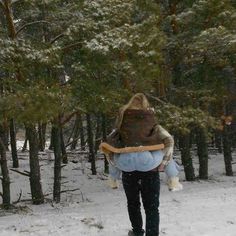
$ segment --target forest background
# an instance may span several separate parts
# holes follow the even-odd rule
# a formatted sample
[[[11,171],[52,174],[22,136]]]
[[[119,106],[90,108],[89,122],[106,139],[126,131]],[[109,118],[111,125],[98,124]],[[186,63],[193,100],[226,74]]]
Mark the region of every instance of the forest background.
[[[208,179],[208,153],[212,148],[224,153],[225,171],[227,176],[233,176],[233,165],[232,153],[236,145],[236,29],[236,0],[165,0],[161,1],[123,0],[72,0],[68,1],[52,0],[0,0],[0,141],[3,208],[11,208],[9,163],[6,153],[9,148],[12,155],[11,170],[29,177],[33,204],[40,204],[45,201],[40,179],[39,151],[44,152],[47,140],[50,139],[49,149],[55,154],[53,200],[60,203],[61,185],[61,168],[68,163],[67,153],[74,150],[78,155],[86,154],[91,166],[91,173],[96,176],[96,159],[99,144],[111,130],[118,108],[129,100],[131,95],[137,92],[145,93],[155,109],[158,122],[166,128],[175,138],[176,147],[180,150],[186,181],[193,181],[197,179]],[[29,152],[30,172],[19,172],[18,152],[16,144],[23,129],[25,132],[25,144],[22,151],[27,150],[27,139],[29,144]],[[195,173],[190,150],[196,148],[199,159],[199,173]],[[108,172],[108,162],[104,160],[104,172]]]

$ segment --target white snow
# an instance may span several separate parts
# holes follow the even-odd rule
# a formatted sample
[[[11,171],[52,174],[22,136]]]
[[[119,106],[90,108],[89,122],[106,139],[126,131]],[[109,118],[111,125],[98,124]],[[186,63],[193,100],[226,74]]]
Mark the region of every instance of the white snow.
[[[30,235],[37,236],[44,236],[48,235],[57,236],[63,235],[70,236],[126,236],[130,226],[126,206],[126,200],[122,186],[118,189],[114,190],[109,188],[106,181],[107,177],[102,172],[103,161],[98,159],[98,176],[91,176],[89,163],[86,163],[85,174],[82,173],[80,159],[78,163],[69,162],[68,165],[62,168],[62,190],[74,189],[79,188],[78,191],[62,193],[62,197],[61,204],[51,203],[52,195],[48,195],[46,204],[35,206],[30,203],[30,191],[28,178],[11,171],[10,172],[12,184],[11,189],[12,201],[16,201],[21,190],[22,190],[21,202],[16,205],[23,207],[15,215],[0,210],[0,236],[26,236]],[[182,182],[184,186],[184,190],[179,192],[169,192],[165,183],[165,175],[161,172],[161,177],[162,181],[160,205],[161,229],[161,236],[236,236],[236,177],[226,177],[224,174],[224,164],[222,155],[211,155],[209,166],[210,177],[208,181],[204,181],[188,182],[184,181],[184,172],[181,173]],[[48,194],[52,193],[53,185],[53,161],[47,160],[45,155],[40,162],[42,173],[42,181],[44,193]],[[29,170],[28,160],[26,156],[21,156],[20,163],[20,171]],[[194,161],[197,168],[197,157]],[[12,164],[9,160],[9,166]]]

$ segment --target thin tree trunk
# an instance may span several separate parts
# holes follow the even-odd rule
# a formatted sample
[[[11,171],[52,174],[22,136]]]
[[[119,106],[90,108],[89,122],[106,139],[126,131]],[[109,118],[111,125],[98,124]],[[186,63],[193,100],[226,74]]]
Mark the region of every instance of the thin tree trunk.
[[[76,149],[76,144],[77,146],[79,136],[79,132],[81,127],[80,128],[81,123],[80,118],[81,120],[81,115],[78,114],[77,113],[76,118],[73,131],[73,140],[71,146],[71,150],[72,150]]]
[[[25,140],[22,148],[22,152],[25,152],[27,148],[28,138],[27,139],[27,134],[25,134]]]
[[[39,122],[38,126],[39,140],[39,149],[40,151],[44,151],[45,149],[46,139],[45,135],[46,137],[46,129],[47,123],[43,123]]]
[[[29,147],[30,167],[30,182],[31,192],[33,204],[42,204],[44,201],[44,196],[42,190],[41,182],[40,169],[39,161],[38,156],[38,138],[37,131],[34,125],[28,125],[26,128],[27,132],[27,136],[29,140]]]
[[[62,162],[65,164],[69,163],[68,162],[68,158],[65,145],[64,141],[63,130],[61,126],[60,128],[60,135],[61,143],[60,141],[62,156]]]
[[[199,179],[208,179],[208,154],[207,137],[207,133],[205,129],[203,128],[197,128],[197,134],[196,138],[197,146],[197,152],[199,159]]]
[[[96,129],[95,140],[95,144],[94,151],[96,155],[99,148],[99,146],[101,142],[101,138],[100,138],[102,134],[101,125],[101,116],[99,115],[97,115],[96,124]]]
[[[232,157],[231,144],[229,135],[229,131],[230,127],[228,125],[224,125],[223,134],[223,148],[224,158],[226,174],[228,176],[233,176],[232,163]]]
[[[80,120],[79,118],[80,126],[79,124],[80,130],[79,128],[80,136],[80,140],[81,150],[84,151],[85,151],[86,142],[85,141],[84,131],[83,122],[82,115],[80,115]]]
[[[222,131],[216,130],[215,133],[215,146],[217,149],[219,153],[223,153],[222,146]]]
[[[54,140],[53,136],[54,138],[54,132],[53,134],[54,130],[54,129],[52,126],[51,131],[50,141],[49,150],[53,150],[54,148],[53,140],[54,142],[53,138]]]
[[[89,159],[91,162],[91,167],[92,175],[96,175],[96,167],[95,160],[94,145],[93,134],[92,130],[91,117],[89,114],[86,114],[87,126],[88,145],[89,147]]]
[[[6,149],[4,143],[2,139],[4,131],[3,131],[0,126],[0,160],[2,176],[2,194],[3,206],[6,210],[7,209],[10,207],[10,198],[11,200],[10,193],[10,180],[8,168],[7,163],[6,153]]]
[[[190,149],[190,135],[188,134],[184,134],[186,135],[181,135],[179,136],[179,140],[181,155],[182,163],[184,167],[185,175],[187,181],[191,181],[195,180],[194,168],[193,166],[191,154]]]
[[[106,141],[107,137],[107,122],[106,117],[103,113],[102,118],[102,137],[103,141]],[[109,164],[104,154],[104,171],[105,173],[109,173]]]
[[[61,144],[60,129],[58,125],[54,124],[52,128],[52,138],[54,149],[54,155],[55,159],[54,164],[54,177],[53,196],[53,200],[57,203],[61,202],[60,201],[61,185],[61,152]]]
[[[4,136],[3,135],[2,140],[4,144],[6,151],[9,151],[9,128],[7,124],[4,124],[4,131],[5,129]]]
[[[15,126],[14,121],[12,118],[10,121],[10,137],[11,149],[13,164],[13,168],[18,168],[19,166],[18,158],[17,153],[16,138]]]

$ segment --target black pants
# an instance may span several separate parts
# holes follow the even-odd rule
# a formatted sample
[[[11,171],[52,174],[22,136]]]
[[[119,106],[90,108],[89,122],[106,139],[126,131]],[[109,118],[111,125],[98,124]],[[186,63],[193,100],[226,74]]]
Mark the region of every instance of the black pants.
[[[135,171],[133,172],[123,172],[122,176],[122,180],[125,192],[127,199],[129,216],[131,223],[134,232],[138,234],[142,232],[142,228],[143,224],[141,212],[140,195],[141,193],[141,196],[146,216],[146,236],[159,236],[159,204],[160,186],[159,171],[153,171],[143,172]]]

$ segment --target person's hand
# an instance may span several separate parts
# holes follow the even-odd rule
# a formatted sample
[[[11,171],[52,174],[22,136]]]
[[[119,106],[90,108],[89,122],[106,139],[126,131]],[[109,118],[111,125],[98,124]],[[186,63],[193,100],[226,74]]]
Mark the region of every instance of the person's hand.
[[[161,172],[163,172],[165,168],[165,165],[161,163],[158,167],[158,171]]]

